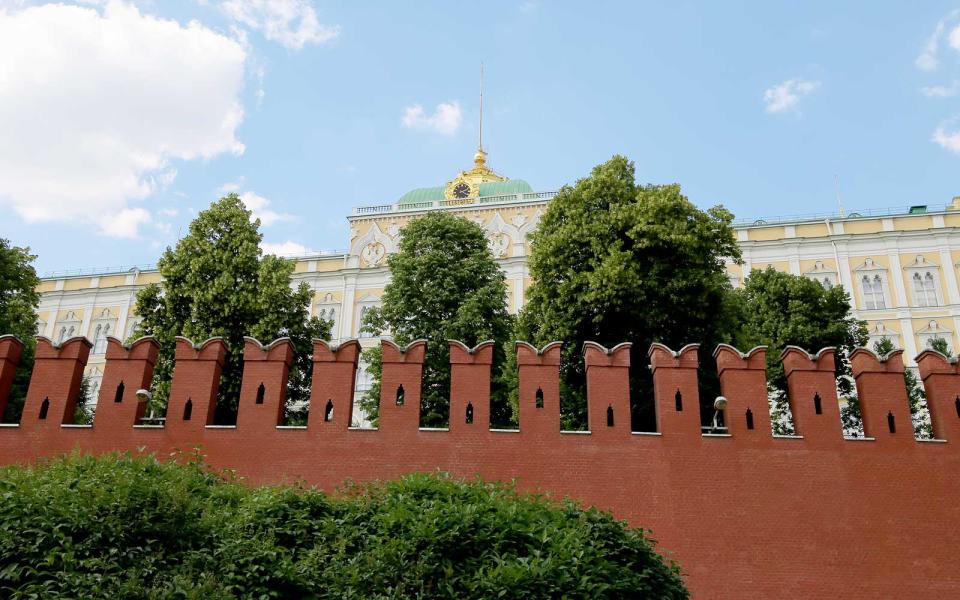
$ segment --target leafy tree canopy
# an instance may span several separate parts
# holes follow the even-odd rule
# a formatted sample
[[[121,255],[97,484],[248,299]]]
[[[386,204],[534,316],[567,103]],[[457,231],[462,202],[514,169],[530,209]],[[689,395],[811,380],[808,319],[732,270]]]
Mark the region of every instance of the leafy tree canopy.
[[[767,266],[766,270],[753,270],[743,287],[734,292],[740,303],[740,326],[735,338],[737,346],[744,350],[760,345],[767,345],[768,381],[772,387],[786,393],[786,381],[779,355],[788,344],[798,346],[813,353],[828,346],[837,348],[837,366],[838,384],[843,394],[851,391],[850,380],[839,376],[851,374],[847,354],[867,343],[868,337],[866,323],[852,316],[849,295],[842,287],[836,286],[826,289],[819,283],[805,277],[781,272]]]
[[[507,289],[504,274],[490,252],[482,228],[475,223],[446,213],[434,212],[414,220],[404,227],[398,251],[388,259],[391,277],[382,297],[382,305],[369,311],[362,322],[363,330],[375,334],[389,332],[398,344],[405,345],[417,339],[426,339],[428,344],[424,367],[421,410],[421,421],[426,427],[448,423],[450,376],[448,340],[455,339],[471,346],[486,340],[496,340],[494,369],[498,369],[504,358],[503,344],[510,338],[513,323],[506,306]],[[498,386],[493,386],[492,421],[498,422],[506,412],[505,395]],[[379,384],[375,384],[360,404],[368,414],[376,417],[379,406]],[[380,348],[367,351],[369,369],[377,382],[381,371]]]
[[[540,345],[556,340],[565,341],[564,383],[570,391],[562,406],[564,425],[570,429],[586,425],[583,370],[579,359],[583,341],[591,340],[609,346],[626,341],[633,342],[632,364],[643,366],[650,343],[657,341],[676,347],[695,341],[707,347],[729,338],[727,297],[730,286],[724,270],[725,260],[739,260],[740,253],[731,224],[732,214],[719,205],[703,212],[681,194],[680,185],[637,185],[633,163],[622,156],[616,156],[595,168],[589,176],[561,189],[546,209],[531,239],[530,272],[533,280],[518,328],[519,336]],[[642,369],[633,369],[635,397],[639,388],[650,388]]]
[[[17,422],[21,413],[34,357],[37,314],[40,296],[37,290],[40,281],[33,265],[36,256],[30,254],[30,249],[11,245],[9,241],[0,237],[0,335],[9,334],[15,335],[26,345],[2,421]]]
[[[183,335],[198,343],[213,336],[223,336],[228,344],[228,353],[222,374],[217,412],[217,422],[227,422],[235,418],[241,379],[244,336],[253,336],[265,343],[279,337],[290,337],[295,347],[295,359],[288,388],[288,409],[300,408],[308,400],[313,338],[329,339],[330,323],[308,315],[312,294],[307,283],[301,283],[295,290],[289,285],[294,263],[271,255],[261,256],[259,220],[251,220],[252,215],[236,194],[231,194],[214,203],[191,222],[188,234],[178,242],[175,249],[167,248],[157,263],[164,283],[148,285],[137,294],[137,312],[143,319],[134,336],[155,335],[163,346],[154,377],[155,401],[165,406],[172,375],[175,336]]]
[[[849,296],[840,285],[826,290],[819,282],[801,276],[780,272],[768,266],[765,270],[753,270],[743,288],[734,291],[740,313],[740,326],[735,337],[735,343],[742,351],[760,345],[767,345],[767,379],[773,401],[773,425],[775,434],[795,433],[789,414],[786,379],[779,355],[787,345],[798,346],[809,352],[816,352],[825,347],[835,347],[837,351],[835,356],[837,385],[841,396],[852,396],[853,387],[848,356],[853,350],[866,344],[868,337],[866,323],[852,316]]]
[[[600,511],[521,494],[508,485],[457,481],[442,475],[410,475],[398,481],[351,487],[330,498],[318,491],[287,487],[248,487],[208,472],[195,461],[183,464],[117,455],[98,458],[76,455],[28,467],[0,468],[0,589],[5,597],[162,598],[660,598],[688,598],[676,566],[657,555],[643,533]]]
[[[933,437],[932,424],[924,389],[916,372],[910,368],[906,368],[904,372],[904,381],[914,429],[915,437],[929,439]],[[852,402],[848,401],[849,409],[841,412],[845,425],[848,420],[860,421],[858,429],[862,429],[862,418],[858,402],[855,398]],[[884,337],[874,343],[873,349],[881,358],[897,349],[889,337]],[[950,353],[946,340],[939,337],[931,339],[931,347],[950,358]],[[848,411],[851,415],[847,416]]]

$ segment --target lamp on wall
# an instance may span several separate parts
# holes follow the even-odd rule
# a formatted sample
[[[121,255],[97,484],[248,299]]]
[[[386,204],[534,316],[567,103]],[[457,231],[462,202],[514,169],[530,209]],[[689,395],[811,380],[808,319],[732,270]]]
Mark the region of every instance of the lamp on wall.
[[[719,429],[721,429],[719,422],[722,412],[727,406],[727,399],[723,396],[718,396],[715,400],[714,404],[715,412],[713,418],[712,427],[711,431],[714,432]],[[721,428],[726,429],[726,426]]]
[[[139,389],[136,391],[136,395],[138,402],[144,403],[148,402],[152,399],[152,395],[150,391],[145,389]]]

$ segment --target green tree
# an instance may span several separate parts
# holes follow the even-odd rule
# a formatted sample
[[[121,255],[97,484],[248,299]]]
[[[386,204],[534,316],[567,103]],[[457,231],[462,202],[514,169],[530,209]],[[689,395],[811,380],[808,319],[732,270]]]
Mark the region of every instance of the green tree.
[[[175,249],[167,248],[157,263],[164,283],[148,285],[137,294],[137,312],[143,319],[134,336],[155,335],[163,347],[154,374],[154,401],[161,410],[165,406],[172,377],[175,336],[182,335],[198,343],[213,336],[223,336],[228,346],[228,352],[222,373],[216,419],[220,422],[230,422],[235,418],[241,380],[244,336],[253,336],[265,343],[280,337],[290,337],[294,345],[295,359],[291,371],[287,397],[287,411],[297,412],[293,419],[301,422],[303,405],[309,398],[309,387],[312,370],[312,338],[329,339],[330,322],[307,316],[313,293],[304,282],[294,289],[289,285],[294,263],[271,255],[261,257],[259,219],[251,220],[251,213],[236,194],[231,194],[214,203],[191,222],[188,234],[178,242]]]
[[[732,214],[719,205],[703,212],[681,194],[680,185],[637,185],[633,163],[619,155],[593,169],[591,175],[561,189],[544,213],[531,242],[530,272],[533,282],[519,320],[518,337],[540,345],[555,340],[564,341],[562,419],[564,428],[574,429],[586,426],[585,377],[580,355],[583,342],[590,340],[609,346],[626,341],[632,342],[632,395],[634,407],[634,427],[652,428],[651,378],[644,366],[649,345],[656,340],[675,348],[698,341],[706,351],[720,341],[728,341],[732,326],[725,261],[739,259],[740,253],[731,224]],[[701,355],[704,363],[713,362],[709,350]]]
[[[932,425],[924,389],[916,372],[912,369],[906,368],[904,372],[904,382],[916,438],[928,439],[933,437]],[[891,339],[886,336],[874,343],[873,349],[878,355],[883,356],[892,352],[896,349]],[[943,354],[949,358],[951,354],[946,340],[938,337],[932,339],[930,343],[931,348]],[[855,406],[859,418],[859,404],[858,401]]]
[[[849,296],[842,287],[836,286],[826,289],[819,282],[800,276],[780,272],[770,267],[753,271],[742,288],[734,292],[740,312],[740,326],[735,337],[736,344],[742,351],[758,345],[767,345],[767,378],[772,406],[772,418],[774,434],[793,434],[794,430],[787,397],[787,382],[779,356],[787,345],[798,346],[809,352],[816,352],[825,347],[831,346],[838,349],[835,357],[837,385],[840,396],[850,396],[853,391],[848,355],[855,349],[864,345],[868,338],[866,323],[852,316]]]
[[[29,248],[12,246],[8,240],[0,238],[0,335],[12,334],[18,337],[25,346],[6,409],[2,417],[2,422],[19,422],[33,365],[36,346],[35,335],[40,294],[37,290],[40,282],[33,264],[37,256],[30,254]]]
[[[947,340],[941,337],[937,336],[930,339],[929,344],[930,349],[938,352],[949,358],[953,356],[952,355]]]
[[[74,424],[89,424],[93,422],[95,407],[90,405],[97,401],[94,394],[89,377],[84,375],[81,380],[81,384],[74,412]]]
[[[375,334],[389,332],[398,344],[405,345],[417,339],[427,339],[421,396],[421,423],[426,426],[439,426],[448,423],[450,376],[448,339],[459,340],[471,347],[485,340],[495,340],[494,373],[504,363],[504,346],[512,330],[512,319],[507,310],[505,276],[490,252],[482,228],[476,223],[441,212],[434,212],[412,221],[405,226],[398,251],[388,259],[392,279],[383,292],[382,306],[369,310],[362,323],[363,331]],[[382,368],[380,347],[366,351],[366,360],[376,383],[361,401],[361,407],[375,419],[379,409],[379,380]],[[506,395],[503,386],[494,381],[491,402],[491,421],[496,424],[507,418]]]

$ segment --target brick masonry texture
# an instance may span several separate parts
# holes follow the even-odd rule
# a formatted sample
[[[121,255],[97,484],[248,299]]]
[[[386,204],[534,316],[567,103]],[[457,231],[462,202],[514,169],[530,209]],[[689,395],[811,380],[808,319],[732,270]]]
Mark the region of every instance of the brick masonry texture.
[[[833,377],[834,351],[826,348],[815,355],[790,347],[782,355],[798,437],[776,438],[771,435],[764,376],[765,347],[745,353],[724,345],[716,349],[729,436],[702,436],[697,395],[697,345],[675,351],[656,343],[650,348],[659,434],[630,433],[628,375],[631,366],[628,343],[610,349],[588,343],[583,351],[588,381],[590,434],[559,431],[559,342],[540,349],[519,342],[520,431],[489,431],[490,343],[471,348],[451,341],[451,425],[449,431],[418,429],[420,380],[426,343],[419,341],[402,348],[384,341],[380,430],[349,429],[353,389],[360,348],[355,340],[335,346],[315,341],[311,411],[306,428],[278,428],[293,349],[285,338],[265,346],[248,337],[237,426],[210,428],[226,345],[217,337],[200,344],[177,338],[176,367],[165,427],[134,426],[144,412],[135,392],[149,383],[159,347],[148,337],[126,346],[111,338],[95,420],[91,427],[68,426],[90,344],[78,337],[58,345],[39,337],[36,362],[21,424],[0,428],[0,464],[31,463],[42,457],[72,452],[146,451],[161,455],[199,447],[213,467],[232,468],[255,484],[303,480],[330,491],[346,480],[392,479],[409,472],[444,470],[460,477],[515,481],[521,489],[575,498],[652,532],[660,552],[680,563],[694,595],[703,598],[867,598],[960,597],[960,571],[954,565],[960,549],[960,376],[957,363],[929,350],[917,358],[939,442],[914,441],[899,353],[884,358],[860,349],[851,358],[868,439],[846,440],[842,436]],[[0,339],[0,407],[5,403],[22,344],[4,335]]]

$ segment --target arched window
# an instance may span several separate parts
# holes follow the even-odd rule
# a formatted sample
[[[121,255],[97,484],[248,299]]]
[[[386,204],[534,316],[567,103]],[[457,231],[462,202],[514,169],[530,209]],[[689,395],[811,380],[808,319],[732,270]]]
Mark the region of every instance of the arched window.
[[[885,309],[886,307],[883,289],[883,281],[879,274],[875,274],[872,278],[868,275],[863,275],[861,281],[864,304],[866,309]]]
[[[107,343],[107,337],[110,332],[110,324],[98,324],[95,331],[93,354],[97,355],[106,353]]]
[[[914,290],[915,302],[918,307],[924,307],[937,306],[938,302],[936,294],[936,286],[934,276],[932,272],[928,271],[926,273],[914,272],[912,280]]]

